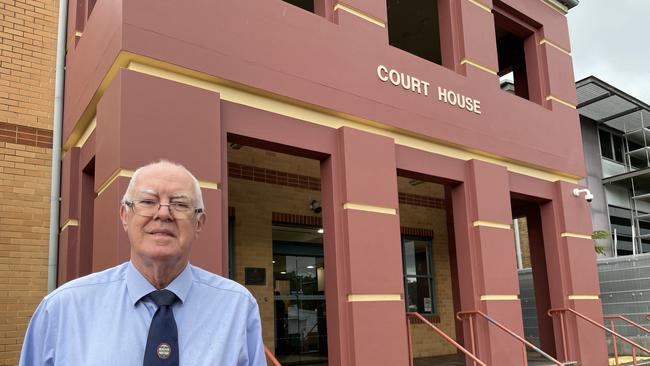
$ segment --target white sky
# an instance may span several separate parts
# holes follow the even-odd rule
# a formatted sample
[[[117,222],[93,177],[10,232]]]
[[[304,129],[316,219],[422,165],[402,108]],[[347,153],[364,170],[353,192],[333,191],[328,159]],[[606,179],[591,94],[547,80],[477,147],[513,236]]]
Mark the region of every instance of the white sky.
[[[592,75],[645,102],[650,104],[650,0],[580,0],[580,4],[569,11],[568,19],[575,76],[576,81]]]

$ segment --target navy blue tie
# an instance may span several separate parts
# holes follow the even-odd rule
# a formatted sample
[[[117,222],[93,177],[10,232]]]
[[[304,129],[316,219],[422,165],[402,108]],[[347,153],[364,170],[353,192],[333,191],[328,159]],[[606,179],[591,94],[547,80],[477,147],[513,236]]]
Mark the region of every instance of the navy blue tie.
[[[172,292],[166,289],[153,291],[148,295],[156,304],[158,308],[153,317],[149,330],[144,359],[143,366],[179,366],[178,332],[172,309],[172,305],[177,301],[177,296]]]

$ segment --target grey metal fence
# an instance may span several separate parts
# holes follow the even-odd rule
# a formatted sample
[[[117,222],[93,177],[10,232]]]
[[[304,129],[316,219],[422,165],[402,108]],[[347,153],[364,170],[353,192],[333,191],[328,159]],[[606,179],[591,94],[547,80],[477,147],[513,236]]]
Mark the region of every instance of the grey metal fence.
[[[650,321],[646,319],[646,314],[650,314],[650,254],[641,254],[643,255],[598,259],[598,266],[601,294],[604,315],[621,315],[638,324],[650,329]],[[538,345],[539,340],[531,269],[519,270],[520,288],[525,337]],[[616,331],[624,336],[632,339],[646,348],[650,347],[650,334],[644,332],[619,320],[616,324]],[[619,352],[628,353],[630,349],[624,344],[618,341]],[[610,352],[612,339],[608,337]],[[604,324],[609,327],[609,321]]]

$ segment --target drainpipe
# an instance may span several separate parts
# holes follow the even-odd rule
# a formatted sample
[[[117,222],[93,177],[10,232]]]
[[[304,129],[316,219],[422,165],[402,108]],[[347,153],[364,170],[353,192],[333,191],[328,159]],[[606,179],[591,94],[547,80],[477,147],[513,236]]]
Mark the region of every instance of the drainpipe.
[[[63,103],[64,82],[66,47],[67,12],[68,0],[60,0],[58,24],[57,45],[55,77],[55,90],[53,120],[53,133],[51,182],[50,205],[49,253],[48,254],[48,293],[54,290],[57,284],[57,278],[59,223],[61,166]]]
[[[523,269],[523,264],[521,246],[520,238],[519,225],[519,220],[514,218],[513,223],[514,233],[516,250],[517,266],[519,270]]]

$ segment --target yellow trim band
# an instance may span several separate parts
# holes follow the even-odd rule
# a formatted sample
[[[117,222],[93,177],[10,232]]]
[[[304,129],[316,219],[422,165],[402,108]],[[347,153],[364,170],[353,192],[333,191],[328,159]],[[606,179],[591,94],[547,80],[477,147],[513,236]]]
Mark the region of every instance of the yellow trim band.
[[[95,116],[92,120],[79,139],[75,145],[75,147],[79,147],[81,148],[85,144],[92,133],[95,130],[97,121]]]
[[[407,146],[419,150],[465,161],[475,159],[506,167],[509,171],[551,182],[560,180],[576,184],[580,177],[562,172],[501,157],[485,152],[439,141],[430,137],[402,130],[366,119],[294,100],[240,84],[236,84],[207,74],[125,51],[121,51],[80,118],[64,145],[64,152],[74,146],[95,115],[97,103],[121,67],[130,70],[219,93],[221,99],[273,113],[298,119],[311,123],[335,129],[346,126],[393,139],[397,145]]]
[[[357,9],[345,4],[338,2],[334,7],[334,11],[341,10],[345,11],[369,22],[384,28],[386,27],[385,22],[373,16],[368,15]]]
[[[568,298],[570,300],[599,300],[599,296],[597,295],[569,295]]]
[[[477,0],[468,0],[469,2],[490,13],[492,12],[492,9],[486,5]]]
[[[201,188],[208,189],[217,190],[221,189],[221,185],[219,183],[215,182],[205,181],[199,180],[199,185]]]
[[[564,5],[555,0],[541,0],[543,3],[559,13],[563,15],[567,14],[569,9]]]
[[[135,171],[124,169],[118,169],[103,183],[100,186],[96,192],[98,196],[111,184],[119,177],[127,177],[131,178]],[[200,188],[217,190],[221,189],[221,185],[217,182],[213,182],[200,180],[199,183]]]
[[[68,218],[61,227],[60,230],[60,232],[62,232],[69,227],[78,227],[79,225],[79,221],[76,219],[74,219]]]
[[[401,294],[348,294],[348,302],[369,302],[390,301],[401,301]]]
[[[461,65],[466,64],[473,66],[481,70],[493,75],[498,75],[498,72],[496,71],[475,61],[473,61],[467,58],[463,58],[460,63]]]
[[[592,239],[591,235],[580,234],[567,232],[563,232],[565,233],[561,233],[561,237],[568,237],[581,239],[592,240]]]
[[[134,171],[129,170],[125,169],[117,169],[107,180],[102,183],[96,191],[97,196],[101,195],[106,188],[110,185],[119,177],[129,177],[129,178],[133,176]]]
[[[384,207],[368,205],[363,204],[351,203],[343,203],[343,209],[346,209],[378,213],[393,215],[396,215],[396,209]]]
[[[550,95],[546,97],[546,101],[552,100],[564,105],[568,107],[573,109],[577,109],[577,106],[561,99],[552,95]]]
[[[518,295],[481,295],[480,300],[481,301],[518,301],[519,299]]]
[[[510,224],[506,224],[494,222],[485,221],[477,220],[472,223],[474,227],[486,227],[502,229],[511,230],[512,228]]]
[[[571,55],[570,51],[549,40],[545,38],[539,42],[540,45],[547,44],[552,47],[555,48],[561,52],[566,54],[567,55],[571,56]]]

